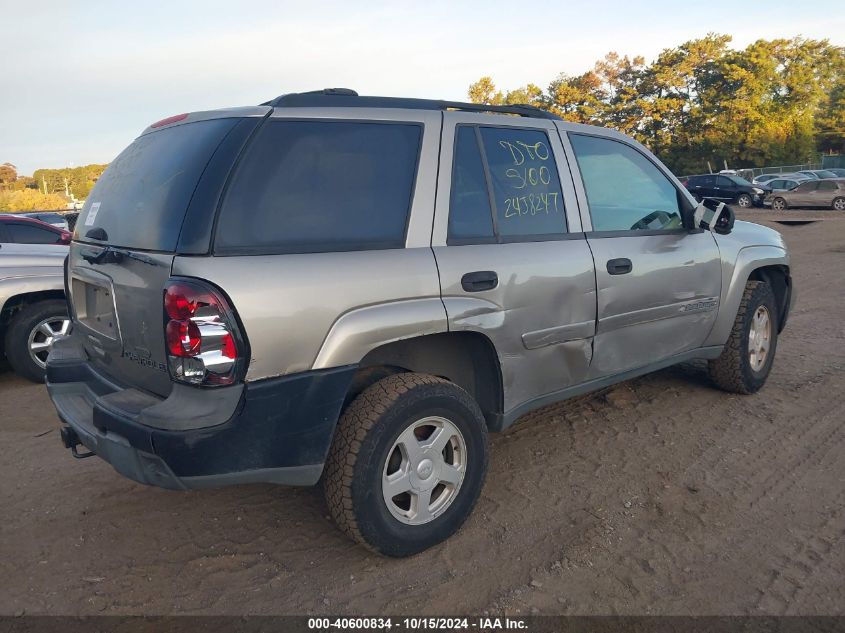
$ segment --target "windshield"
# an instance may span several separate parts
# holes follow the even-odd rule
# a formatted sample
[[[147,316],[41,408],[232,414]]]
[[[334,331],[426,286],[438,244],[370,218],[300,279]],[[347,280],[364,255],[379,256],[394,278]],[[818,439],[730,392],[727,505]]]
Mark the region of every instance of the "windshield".
[[[138,249],[174,252],[188,205],[201,175],[212,154],[226,134],[236,124],[237,118],[207,120],[165,128],[139,137],[114,160],[99,179],[88,197],[76,225],[74,240]]]
[[[838,175],[833,172],[825,170],[821,170],[814,172],[822,178],[836,178],[837,176]]]

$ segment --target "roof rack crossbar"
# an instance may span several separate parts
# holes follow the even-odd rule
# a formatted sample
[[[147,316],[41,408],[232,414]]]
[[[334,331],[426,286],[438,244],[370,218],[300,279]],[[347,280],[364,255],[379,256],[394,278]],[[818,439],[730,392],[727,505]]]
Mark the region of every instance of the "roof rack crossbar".
[[[437,110],[443,111],[451,110],[513,114],[524,117],[557,120],[561,120],[559,116],[534,106],[525,104],[495,105],[480,104],[452,101],[411,98],[360,96],[353,90],[341,88],[331,88],[318,91],[284,94],[262,104],[274,107],[362,107],[385,108]]]

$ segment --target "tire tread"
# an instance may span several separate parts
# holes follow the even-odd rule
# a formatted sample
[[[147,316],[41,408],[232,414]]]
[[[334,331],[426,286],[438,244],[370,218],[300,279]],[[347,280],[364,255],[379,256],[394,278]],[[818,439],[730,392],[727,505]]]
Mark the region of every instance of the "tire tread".
[[[356,542],[377,553],[377,549],[367,542],[361,532],[353,509],[352,492],[355,464],[364,439],[383,414],[405,394],[419,386],[451,383],[439,377],[418,373],[402,373],[389,376],[371,385],[355,398],[342,414],[338,424],[323,474],[323,491],[330,512],[338,527]]]

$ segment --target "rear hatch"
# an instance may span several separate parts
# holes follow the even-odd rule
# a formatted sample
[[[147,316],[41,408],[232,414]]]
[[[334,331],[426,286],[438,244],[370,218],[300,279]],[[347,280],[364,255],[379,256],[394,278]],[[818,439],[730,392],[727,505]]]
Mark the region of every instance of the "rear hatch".
[[[165,126],[145,132],[114,160],[100,178],[88,198],[78,220],[70,250],[68,281],[75,322],[74,334],[80,338],[92,362],[99,371],[118,383],[165,396],[171,391],[164,336],[163,293],[179,243],[179,238],[189,205],[210,159],[237,122],[237,118],[214,118]],[[208,223],[214,222],[212,207],[205,218]]]

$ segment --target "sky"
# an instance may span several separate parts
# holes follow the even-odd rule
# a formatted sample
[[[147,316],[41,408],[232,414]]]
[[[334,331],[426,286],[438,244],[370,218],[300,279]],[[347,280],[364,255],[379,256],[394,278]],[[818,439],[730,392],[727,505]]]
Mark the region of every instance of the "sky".
[[[24,176],[41,167],[52,168],[109,162],[151,122],[182,112],[259,103],[284,93],[332,87],[350,87],[362,94],[467,100],[468,85],[487,74],[504,90],[531,82],[545,88],[559,73],[581,74],[609,51],[654,59],[660,51],[712,32],[733,35],[733,47],[741,48],[758,39],[801,36],[845,44],[845,17],[840,0],[815,0],[809,12],[793,0],[741,3],[724,0],[556,2],[521,0],[470,2],[429,0],[378,2],[273,1],[263,2],[148,0],[141,2],[74,0],[24,3],[19,0],[0,0],[3,28],[0,37],[0,162],[12,162]]]

